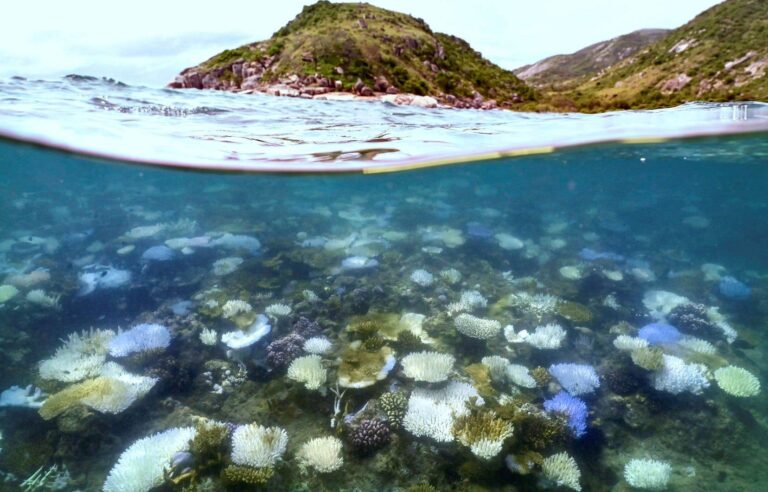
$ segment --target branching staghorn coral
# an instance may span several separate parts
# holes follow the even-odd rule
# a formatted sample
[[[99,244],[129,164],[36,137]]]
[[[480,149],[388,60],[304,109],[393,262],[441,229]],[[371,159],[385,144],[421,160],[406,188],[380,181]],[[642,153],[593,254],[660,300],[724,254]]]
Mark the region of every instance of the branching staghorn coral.
[[[492,411],[479,408],[473,408],[470,413],[456,418],[453,424],[453,433],[458,441],[469,448],[474,455],[487,460],[492,458],[501,452],[505,440],[512,435],[514,429],[512,424],[500,418]]]

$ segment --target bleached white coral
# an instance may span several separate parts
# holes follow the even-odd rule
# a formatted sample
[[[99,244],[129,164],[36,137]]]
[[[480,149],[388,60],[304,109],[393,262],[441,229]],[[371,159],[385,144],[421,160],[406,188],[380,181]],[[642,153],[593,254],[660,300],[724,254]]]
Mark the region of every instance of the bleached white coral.
[[[760,382],[752,373],[742,368],[735,366],[729,366],[717,369],[714,373],[714,377],[719,387],[729,394],[739,397],[747,397],[756,396],[760,391]]]
[[[43,361],[39,365],[39,375],[44,379],[61,381],[70,383],[98,375],[106,359],[109,341],[115,336],[115,332],[111,330],[91,330],[70,334],[65,342],[55,353],[52,357]]]
[[[133,327],[127,331],[118,330],[117,335],[110,339],[108,343],[109,354],[114,357],[125,357],[131,354],[151,351],[162,350],[169,346],[171,339],[170,331],[164,325],[143,323]]]
[[[313,291],[308,289],[304,289],[302,292],[302,297],[303,295],[304,300],[310,303],[315,303],[320,301],[321,300],[319,296]]]
[[[252,311],[253,309],[251,305],[247,302],[239,299],[237,300],[228,300],[222,307],[222,315],[226,318],[232,318],[240,314],[248,313]]]
[[[479,292],[475,290],[463,291],[458,302],[449,304],[447,307],[448,314],[452,315],[464,311],[470,312],[478,308],[483,308],[487,306],[487,299]]]
[[[565,452],[561,452],[544,459],[542,463],[542,470],[546,478],[554,482],[559,486],[567,487],[577,491],[581,491],[581,487],[579,482],[581,474],[577,464],[573,458]]]
[[[228,257],[217,260],[213,264],[213,271],[214,275],[219,276],[224,276],[234,272],[244,262],[243,258],[237,257]]]
[[[274,318],[278,318],[285,317],[291,314],[292,308],[285,304],[280,303],[276,303],[270,305],[265,308],[265,313],[269,316]]]
[[[451,431],[453,423],[452,410],[447,404],[435,401],[430,398],[412,394],[409,399],[406,414],[403,420],[403,427],[412,434],[417,437],[428,437],[433,439],[438,442],[450,442],[454,439]]]
[[[299,357],[292,361],[288,369],[287,374],[288,378],[298,382],[304,383],[305,387],[310,390],[317,390],[326,382],[327,374],[327,369],[323,367],[321,357],[315,354]]]
[[[178,453],[187,450],[190,442],[195,436],[196,432],[193,427],[175,428],[140,439],[123,452],[117,462],[109,473],[103,486],[103,492],[146,492],[163,484],[173,456]]]
[[[572,395],[576,396],[593,392],[600,386],[599,378],[595,370],[592,366],[583,364],[563,363],[554,364],[549,367],[549,372],[566,391]]]
[[[159,379],[137,375],[128,372],[121,366],[113,362],[108,362],[102,367],[101,375],[107,383],[104,390],[89,393],[81,399],[81,403],[100,412],[115,414],[123,412],[136,401],[144,396],[152,389]]]
[[[340,468],[343,464],[343,458],[341,454],[342,448],[342,444],[341,440],[335,437],[322,437],[315,438],[303,444],[297,454],[298,461],[302,467],[309,467],[321,473],[327,473],[332,472]]]
[[[225,333],[222,335],[221,339],[224,344],[233,349],[243,349],[257,342],[265,336],[270,333],[271,329],[268,319],[264,314],[259,314],[252,324],[245,330],[237,330]]]
[[[530,335],[527,330],[523,330],[516,332],[513,325],[506,325],[503,330],[504,336],[508,343],[524,343]]]
[[[509,364],[506,368],[506,377],[512,383],[525,388],[533,388],[537,386],[537,384],[533,377],[532,377],[528,368],[524,366],[515,364]]]
[[[235,464],[257,468],[272,467],[283,455],[287,447],[288,435],[284,429],[277,427],[266,427],[253,423],[239,426],[233,431],[231,440],[232,446],[231,459]]]
[[[520,292],[509,295],[508,300],[510,306],[518,308],[539,318],[554,313],[560,300],[559,298],[548,294],[530,294],[526,292]]]
[[[510,363],[508,359],[495,355],[483,357],[481,363],[488,366],[491,378],[495,381],[503,381],[506,376],[506,370]]]
[[[705,340],[691,336],[683,336],[676,344],[693,352],[705,354],[712,354],[716,353],[716,349],[713,344]]]
[[[524,245],[523,241],[516,237],[506,233],[499,233],[494,236],[500,248],[507,250],[517,250],[522,249]]]
[[[212,329],[208,328],[203,328],[199,334],[199,338],[204,345],[213,346],[218,342],[218,335],[216,331]]]
[[[16,385],[14,385],[0,393],[0,407],[13,407],[40,408],[43,404],[46,396],[41,389],[31,385],[22,388]]]
[[[671,471],[671,464],[662,461],[651,459],[632,459],[625,465],[624,472],[625,479],[630,486],[634,488],[650,490],[665,490],[670,479]]]
[[[306,352],[312,354],[317,354],[321,355],[326,353],[330,351],[332,347],[332,343],[328,339],[324,337],[313,337],[308,339],[304,342],[303,349]]]
[[[440,442],[453,442],[452,428],[455,417],[467,414],[466,402],[474,396],[477,405],[483,405],[484,401],[473,386],[466,383],[451,381],[445,388],[432,390],[421,388],[415,388],[410,395],[406,412],[403,422],[403,427],[416,437],[428,437]]]
[[[728,343],[733,343],[736,339],[738,335],[737,331],[728,323],[725,317],[719,311],[718,307],[709,307],[707,310],[707,316],[722,332]]]
[[[653,375],[652,384],[655,389],[668,392],[673,394],[677,394],[688,391],[695,394],[699,394],[710,385],[706,375],[706,367],[700,364],[687,364],[681,359],[677,357],[665,354],[663,357],[663,367]]]
[[[619,335],[613,342],[613,344],[617,349],[625,351],[632,351],[637,349],[649,347],[647,340],[638,337],[634,337],[626,335]]]
[[[432,274],[427,271],[423,269],[417,269],[411,273],[410,278],[413,282],[422,287],[429,287],[434,282],[434,278]]]
[[[566,336],[566,332],[559,324],[549,324],[542,326],[537,326],[534,331],[524,340],[533,347],[541,349],[556,349],[560,347]]]
[[[661,319],[665,317],[676,307],[690,302],[687,298],[667,291],[659,290],[652,290],[645,293],[643,299],[643,303],[651,316],[657,319]]]
[[[455,359],[452,355],[429,351],[411,353],[402,358],[401,362],[404,374],[410,378],[419,381],[434,383],[446,380],[452,371]]]
[[[454,318],[454,323],[458,331],[471,338],[488,339],[498,335],[501,330],[501,324],[495,320],[480,318],[467,313],[463,313]]]
[[[61,296],[59,295],[52,296],[47,294],[43,289],[36,289],[28,292],[26,296],[26,300],[32,303],[43,307],[50,308],[59,308],[59,300]]]

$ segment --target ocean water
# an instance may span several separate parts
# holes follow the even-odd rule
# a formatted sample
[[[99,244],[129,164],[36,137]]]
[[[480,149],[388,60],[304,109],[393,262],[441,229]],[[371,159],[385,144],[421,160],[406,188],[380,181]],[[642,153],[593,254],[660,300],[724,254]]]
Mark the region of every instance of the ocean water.
[[[655,490],[760,491],[768,480],[768,400],[766,393],[768,327],[768,110],[761,104],[691,105],[671,110],[587,116],[415,109],[372,103],[331,102],[147,89],[79,76],[59,81],[8,80],[0,88],[0,295],[0,490],[89,490],[384,490],[399,491]]]

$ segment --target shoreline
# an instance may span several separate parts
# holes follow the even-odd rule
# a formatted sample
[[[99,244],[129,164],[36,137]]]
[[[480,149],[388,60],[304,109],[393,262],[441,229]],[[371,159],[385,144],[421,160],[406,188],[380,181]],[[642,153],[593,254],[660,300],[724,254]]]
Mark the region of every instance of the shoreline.
[[[460,98],[451,94],[429,95],[420,95],[404,92],[391,85],[384,77],[378,77],[373,89],[366,85],[359,79],[350,90],[344,90],[341,80],[334,81],[319,75],[301,77],[294,74],[273,83],[264,83],[254,77],[240,81],[223,78],[212,72],[199,72],[195,66],[183,71],[165,87],[172,89],[180,89],[217,90],[235,93],[250,94],[258,93],[282,97],[339,101],[380,101],[402,106],[412,106],[424,108],[493,110],[498,109],[512,109],[499,106],[495,99],[486,99],[476,91],[472,97]]]

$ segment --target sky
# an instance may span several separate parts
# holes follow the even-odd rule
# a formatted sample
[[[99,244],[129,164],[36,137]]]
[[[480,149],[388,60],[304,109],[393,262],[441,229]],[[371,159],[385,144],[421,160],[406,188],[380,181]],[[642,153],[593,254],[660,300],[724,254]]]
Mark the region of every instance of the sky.
[[[314,2],[303,0],[225,0],[222,4],[173,0],[133,0],[126,2],[83,0],[40,0],[12,3],[3,7],[4,20],[0,36],[0,77],[19,76],[51,79],[72,73],[110,77],[131,84],[161,86],[169,82],[184,68],[198,64],[224,49],[267,38],[296,15],[303,6]],[[573,52],[590,44],[643,28],[674,28],[682,25],[720,0],[647,0],[627,2],[610,0],[370,0],[374,5],[423,18],[433,30],[459,36],[490,60],[510,70],[552,55]]]

